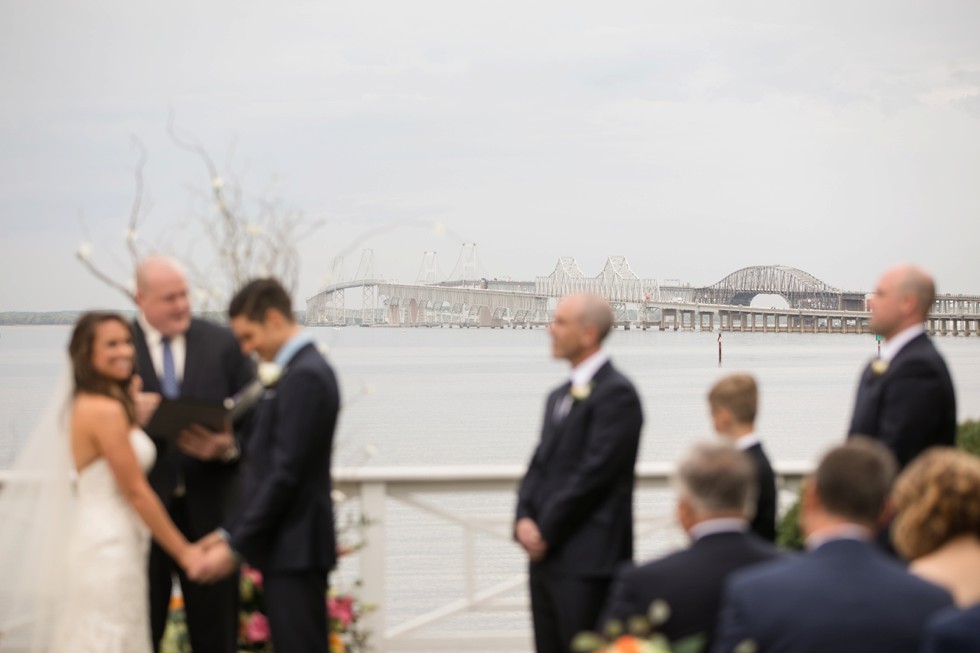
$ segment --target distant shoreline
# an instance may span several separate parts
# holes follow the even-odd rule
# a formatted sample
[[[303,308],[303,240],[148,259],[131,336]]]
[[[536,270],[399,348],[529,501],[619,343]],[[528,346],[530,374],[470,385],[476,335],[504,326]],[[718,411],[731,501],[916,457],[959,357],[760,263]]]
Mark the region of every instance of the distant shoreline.
[[[73,325],[81,314],[88,312],[81,310],[35,312],[25,311],[10,311],[0,312],[0,326],[32,326],[55,325]],[[227,315],[222,311],[211,311],[204,313],[195,313],[195,317],[200,317],[211,321],[223,324],[227,323]],[[131,309],[111,311],[122,315],[128,319],[134,319],[138,312]],[[305,312],[296,312],[296,318],[299,324],[305,324]]]

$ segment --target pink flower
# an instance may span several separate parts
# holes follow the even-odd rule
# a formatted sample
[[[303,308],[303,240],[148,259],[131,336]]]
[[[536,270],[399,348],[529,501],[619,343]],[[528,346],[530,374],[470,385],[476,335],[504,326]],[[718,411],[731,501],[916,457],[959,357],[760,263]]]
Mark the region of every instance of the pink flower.
[[[260,612],[257,611],[251,614],[245,625],[245,630],[246,642],[253,643],[268,641],[270,634],[270,630],[267,618]]]
[[[338,620],[342,628],[346,630],[354,620],[354,613],[353,598],[349,596],[342,596],[338,597],[329,597],[327,601],[328,615],[332,618]]]
[[[256,588],[262,588],[263,577],[261,571],[246,565],[242,567],[241,574],[242,577],[250,581]]]

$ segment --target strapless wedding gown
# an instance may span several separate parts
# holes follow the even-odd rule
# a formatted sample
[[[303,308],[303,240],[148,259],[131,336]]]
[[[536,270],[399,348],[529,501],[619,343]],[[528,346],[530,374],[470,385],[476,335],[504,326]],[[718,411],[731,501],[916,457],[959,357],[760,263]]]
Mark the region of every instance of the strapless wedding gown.
[[[150,539],[149,531],[118,487],[107,461],[99,457],[79,473],[77,481],[77,509],[69,545],[69,571],[64,586],[67,608],[55,633],[52,653],[151,653],[152,649],[149,620],[147,567]],[[144,473],[152,466],[157,452],[153,442],[142,430],[134,429],[130,435],[130,441]]]

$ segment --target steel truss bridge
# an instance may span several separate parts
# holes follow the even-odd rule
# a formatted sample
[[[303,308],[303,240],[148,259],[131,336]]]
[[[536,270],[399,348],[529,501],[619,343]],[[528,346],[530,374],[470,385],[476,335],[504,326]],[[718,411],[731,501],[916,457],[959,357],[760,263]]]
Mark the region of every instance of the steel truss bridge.
[[[790,311],[816,315],[830,311],[866,314],[866,293],[835,288],[803,270],[786,266],[753,266],[740,269],[709,286],[694,286],[675,281],[663,283],[636,275],[625,256],[610,256],[598,276],[586,276],[573,257],[561,257],[550,275],[523,282],[490,280],[483,278],[464,278],[452,281],[434,282],[430,273],[417,283],[404,283],[376,278],[373,274],[373,254],[366,250],[356,279],[330,283],[307,300],[307,323],[313,325],[360,324],[364,325],[489,326],[530,326],[548,323],[558,298],[575,292],[588,292],[608,298],[620,323],[654,321],[665,312],[708,306],[748,307],[757,295],[778,295],[786,299]],[[980,295],[943,295],[936,300],[931,316],[976,321],[980,315]],[[359,294],[359,306],[347,307],[345,299],[353,293]]]

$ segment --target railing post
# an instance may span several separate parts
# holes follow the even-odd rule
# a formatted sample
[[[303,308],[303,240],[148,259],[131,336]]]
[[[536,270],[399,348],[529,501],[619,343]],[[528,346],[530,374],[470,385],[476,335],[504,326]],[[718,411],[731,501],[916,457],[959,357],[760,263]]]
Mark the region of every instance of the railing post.
[[[385,593],[385,573],[386,541],[385,524],[386,484],[382,482],[365,482],[360,491],[362,514],[366,521],[365,534],[366,547],[360,552],[359,565],[362,601],[375,608],[364,616],[365,626],[370,633],[374,651],[381,653],[386,652]]]

